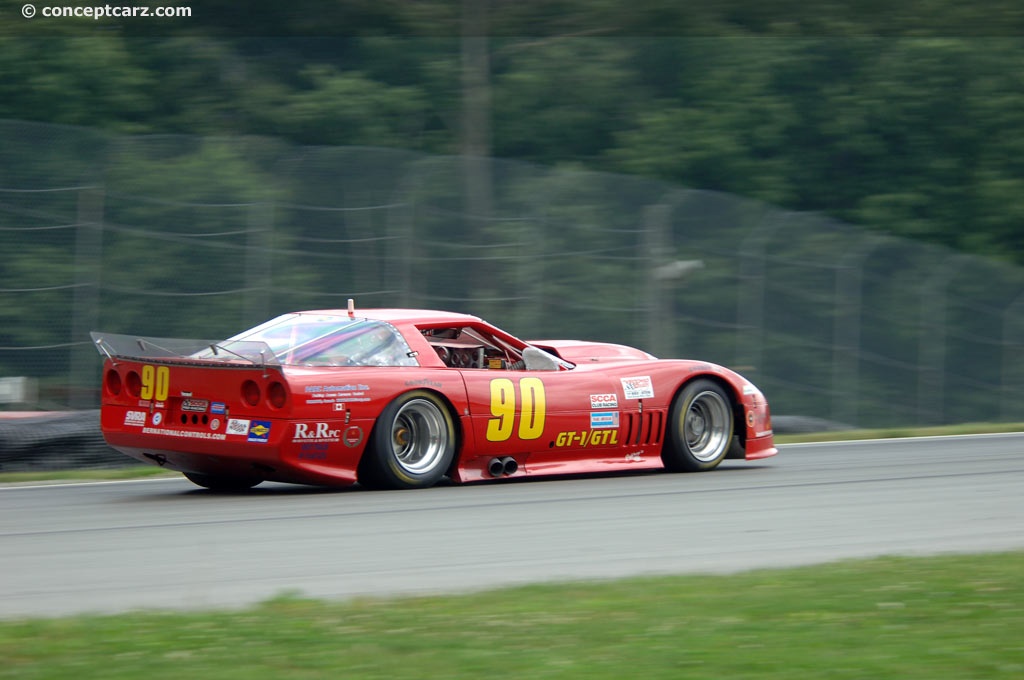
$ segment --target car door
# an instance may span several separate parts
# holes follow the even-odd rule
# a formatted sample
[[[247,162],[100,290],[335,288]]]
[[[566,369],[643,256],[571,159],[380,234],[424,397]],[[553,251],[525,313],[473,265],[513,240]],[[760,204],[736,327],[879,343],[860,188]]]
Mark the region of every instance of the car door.
[[[613,383],[600,372],[577,368],[570,370],[546,371],[478,369],[461,369],[468,396],[474,450],[466,453],[471,457],[511,456],[535,469],[543,468],[547,471],[583,458],[599,458],[615,455],[620,445],[619,396]]]

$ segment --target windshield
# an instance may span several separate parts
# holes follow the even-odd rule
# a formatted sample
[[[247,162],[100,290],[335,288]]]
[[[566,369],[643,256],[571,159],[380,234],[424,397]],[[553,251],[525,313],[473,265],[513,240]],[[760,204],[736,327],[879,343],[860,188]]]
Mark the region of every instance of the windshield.
[[[265,342],[282,364],[313,366],[418,366],[414,354],[404,339],[394,327],[382,321],[350,318],[346,316],[301,313],[283,315],[219,343],[217,347],[230,352],[237,343]]]

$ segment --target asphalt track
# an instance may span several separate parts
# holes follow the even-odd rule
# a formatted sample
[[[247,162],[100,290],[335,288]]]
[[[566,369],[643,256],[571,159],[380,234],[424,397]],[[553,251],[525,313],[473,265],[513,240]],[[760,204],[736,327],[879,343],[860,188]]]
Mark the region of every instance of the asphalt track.
[[[594,579],[656,573],[708,573],[725,577],[729,572],[888,554],[916,555],[1024,549],[1024,434],[990,435],[784,446],[780,456],[756,463],[727,463],[715,472],[691,475],[656,473],[450,486],[408,492],[334,491],[268,484],[243,495],[215,495],[180,479],[45,486],[0,486],[0,618],[142,609],[234,608],[286,593],[332,598],[468,591],[536,581]]]

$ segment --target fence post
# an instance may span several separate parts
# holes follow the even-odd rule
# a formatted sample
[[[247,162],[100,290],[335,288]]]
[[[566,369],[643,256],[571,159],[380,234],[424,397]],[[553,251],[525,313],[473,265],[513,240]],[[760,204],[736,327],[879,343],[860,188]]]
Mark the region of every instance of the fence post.
[[[671,353],[674,346],[674,323],[667,279],[658,275],[659,270],[667,263],[668,229],[670,206],[663,203],[647,206],[644,210],[644,253],[647,260],[647,283],[646,288],[648,292],[647,311],[647,351],[656,356],[666,359]]]
[[[90,409],[98,406],[93,387],[98,384],[100,363],[88,335],[91,330],[96,330],[99,316],[99,300],[102,266],[103,216],[105,195],[102,187],[86,187],[79,191],[77,203],[77,224],[75,242],[75,285],[73,297],[70,352],[68,406],[73,409]]]
[[[765,327],[767,245],[773,233],[783,222],[782,213],[768,213],[740,245],[739,287],[737,317],[736,368],[748,374],[757,382],[763,378],[763,358]]]
[[[942,424],[944,420],[945,398],[944,394],[946,363],[946,339],[947,331],[946,308],[948,286],[966,259],[966,255],[958,254],[943,259],[943,266],[934,272],[926,281],[921,293],[918,375],[918,418],[922,424]]]
[[[1024,291],[1003,311],[1003,333],[1001,353],[1000,390],[1000,419],[1006,423],[1021,418],[1022,386],[1024,373],[1021,368],[1021,351],[1024,347]]]
[[[833,352],[832,417],[835,421],[853,426],[859,426],[860,390],[859,386],[860,366],[859,358],[861,335],[861,319],[863,303],[863,268],[870,254],[880,245],[885,242],[885,238],[869,237],[867,241],[852,249],[841,259],[837,268]]]
[[[246,291],[241,328],[249,327],[266,320],[269,314],[269,296],[273,290],[272,281],[273,267],[271,241],[273,225],[273,203],[252,203],[249,208],[246,233],[245,286]]]

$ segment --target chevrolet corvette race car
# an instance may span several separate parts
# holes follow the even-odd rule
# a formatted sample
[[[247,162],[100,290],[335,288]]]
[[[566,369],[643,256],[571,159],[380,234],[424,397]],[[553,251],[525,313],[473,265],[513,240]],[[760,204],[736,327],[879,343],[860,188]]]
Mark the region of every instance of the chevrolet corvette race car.
[[[287,313],[225,340],[212,342],[162,339],[92,332],[93,342],[103,357],[101,429],[110,446],[136,459],[181,472],[194,483],[214,490],[240,490],[266,480],[311,485],[405,488],[429,487],[446,477],[457,483],[525,476],[664,468],[671,471],[703,471],[715,468],[725,457],[753,460],[775,455],[769,407],[761,391],[737,373],[709,362],[658,359],[640,350],[616,344],[576,341],[523,341],[476,317],[457,313],[402,309],[355,310],[350,301],[348,309]]]

